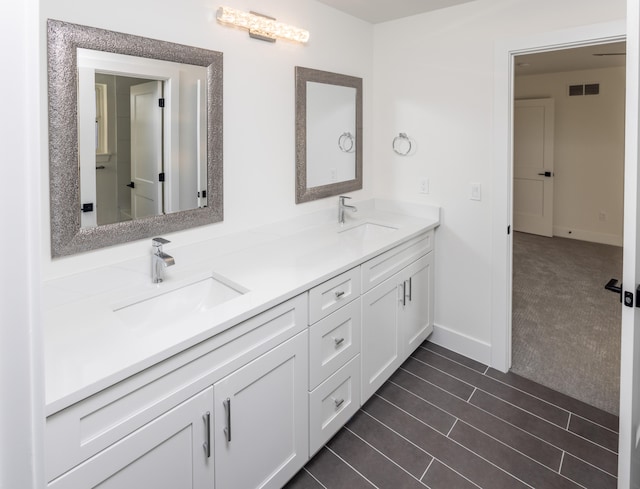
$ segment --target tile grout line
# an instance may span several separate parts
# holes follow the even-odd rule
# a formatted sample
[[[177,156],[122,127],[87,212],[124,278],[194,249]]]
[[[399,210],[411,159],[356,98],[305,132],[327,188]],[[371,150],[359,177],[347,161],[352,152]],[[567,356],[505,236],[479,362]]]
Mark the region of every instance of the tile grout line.
[[[361,409],[361,411],[391,431],[395,434],[425,453],[432,457],[440,463],[464,479],[476,486],[480,487],[476,482],[464,475],[436,456],[422,448],[388,425],[371,414]],[[455,439],[447,438],[452,442],[469,452],[475,455],[480,459],[492,466],[498,470],[521,482],[528,487],[532,487],[531,485],[526,483],[490,461],[482,457],[458,442]],[[442,433],[436,430],[423,421],[396,405],[376,394],[374,394],[384,402],[389,404],[413,419],[433,430],[440,435],[444,436]]]
[[[324,489],[328,489],[325,485],[314,476],[306,467],[303,467],[303,470],[319,484]]]
[[[349,467],[356,473],[375,488],[380,489],[379,487],[367,478],[359,471],[345,460],[333,450],[325,444],[325,448],[329,451]]]
[[[560,473],[560,475],[562,471],[562,467],[564,460],[564,456],[565,458],[566,451],[563,451],[562,454],[559,468],[558,469],[558,473]]]
[[[572,414],[573,413],[569,412],[569,416],[567,422],[567,426],[566,424],[565,430],[571,432],[569,428],[571,423],[571,418]]]
[[[617,434],[618,432],[582,415],[581,415],[561,406],[513,385],[486,374],[491,367],[487,366],[484,374],[487,378],[525,394],[531,397],[551,405],[561,410],[575,415],[599,427]],[[419,348],[434,354],[446,360],[450,361],[467,369],[473,372],[480,373],[476,370],[452,359],[435,351],[420,345]],[[455,376],[443,371],[432,365],[413,357],[409,357],[418,361],[450,376],[464,383],[469,383]],[[585,402],[568,396],[566,396],[579,402]],[[586,405],[595,409],[600,409],[593,406]],[[604,411],[604,413],[611,414]]]
[[[424,471],[421,477],[420,478],[420,482],[421,480],[424,484],[423,480],[429,469],[433,463],[435,459],[432,455],[432,459],[431,460]]]
[[[478,406],[472,403],[472,406],[501,421],[516,429],[525,433],[532,437],[537,439],[543,442],[556,449],[560,452],[564,452],[564,449],[544,439],[509,422],[501,418],[490,412],[485,410]],[[457,420],[454,423],[455,426],[459,418],[455,416],[447,411],[442,409],[426,400],[415,393],[399,385],[394,382],[388,381],[391,383],[401,389],[423,401],[443,411]],[[612,474],[605,470],[592,464],[592,463],[585,460],[572,453],[571,455],[577,459],[590,466],[609,476],[614,477],[617,481],[617,475]],[[482,429],[474,426],[468,423],[465,423],[483,433],[487,436],[494,439],[526,457],[531,458],[527,455],[501,441],[496,439],[491,435],[482,431]],[[377,394],[377,396],[421,422],[435,431],[440,433],[439,431],[423,421],[410,414],[381,396]],[[524,412],[528,413],[557,428],[564,431],[563,428],[539,417],[536,415],[518,407],[514,405],[515,408],[520,409]],[[595,445],[605,450],[609,450],[605,447],[603,447],[572,432],[567,432],[572,435],[582,439]],[[530,459],[540,464],[544,467],[547,467],[543,464],[542,464],[534,459]],[[480,390],[493,397],[499,398],[479,389]],[[428,383],[429,382],[417,376],[416,377]],[[452,430],[453,426],[449,431],[449,434]],[[554,470],[549,467],[549,470]],[[464,419],[460,421],[465,422]],[[412,372],[406,372],[410,374]]]
[[[448,357],[425,346],[422,345],[425,343],[431,344],[428,339],[417,347],[432,353],[440,357],[444,358],[464,367],[468,369],[476,372],[480,374],[485,374],[489,369],[491,367],[480,362],[476,362],[484,368],[484,373],[472,367],[470,367],[458,361]]]
[[[467,403],[471,403],[470,402],[471,399],[478,389],[476,386],[466,401]]]
[[[451,433],[458,422],[459,420],[460,419],[456,417],[453,424],[446,435],[447,438],[449,438]]]
[[[344,429],[352,434],[372,449],[377,452],[408,475],[413,478],[419,482],[423,482],[412,474],[399,464],[384,453],[380,450],[361,437],[356,433],[346,426],[345,425]]]
[[[477,453],[462,444],[455,439],[446,437],[450,441],[492,466],[496,469],[506,474],[510,477],[520,482],[526,486],[535,489],[532,485],[526,482]],[[436,430],[423,421],[391,402],[375,394],[376,395],[385,402],[389,404],[422,424],[432,429],[443,436],[440,432]],[[374,417],[379,422],[390,429],[386,424]],[[444,465],[450,468],[449,466],[438,459]],[[451,469],[453,470],[461,475],[456,469]],[[431,453],[424,451],[432,456],[434,456]],[[471,480],[464,476],[462,476],[466,479]]]

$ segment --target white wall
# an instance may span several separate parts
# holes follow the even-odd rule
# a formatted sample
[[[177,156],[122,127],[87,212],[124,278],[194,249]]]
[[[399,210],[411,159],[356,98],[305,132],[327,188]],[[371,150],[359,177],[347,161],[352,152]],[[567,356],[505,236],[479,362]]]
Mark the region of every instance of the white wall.
[[[625,112],[625,67],[594,70],[565,72],[540,75],[516,76],[515,98],[541,98],[550,97],[555,100],[554,190],[553,235],[622,246],[623,230],[624,116]],[[568,96],[569,84],[600,83],[600,94],[596,96]]]
[[[491,308],[492,236],[492,203],[494,71],[495,44],[513,38],[625,18],[625,0],[606,2],[599,0],[537,0],[478,0],[462,5],[374,26],[374,62],[373,151],[376,195],[441,204],[443,221],[437,233],[435,328],[434,339],[451,348],[486,362],[491,360],[492,312]],[[400,132],[405,132],[418,144],[415,155],[403,158],[392,153],[391,140]],[[481,183],[482,201],[469,201],[470,183]],[[418,180],[422,175],[430,179],[430,195],[418,194]]]
[[[198,0],[135,0],[126,0],[69,2],[65,0],[41,0],[41,31],[45,32],[46,19],[50,18],[220,51],[224,53],[224,222],[165,236],[177,246],[337,205],[337,197],[295,206],[294,85],[294,69],[296,65],[363,77],[364,121],[371,119],[372,42],[373,26],[312,0],[272,0],[262,6],[247,0],[229,0],[226,5],[248,11],[255,10],[309,30],[312,37],[306,46],[280,41],[273,44],[250,39],[246,32],[218,24],[214,17],[219,4]],[[51,260],[49,244],[45,239],[42,250],[44,279],[60,276],[149,253],[149,239],[74,256]],[[373,173],[370,161],[371,124],[364,124],[364,189],[351,195],[356,199],[372,198]],[[44,36],[41,49],[42,95],[46,101],[46,55]],[[42,234],[49,237],[48,202],[45,198],[42,214]],[[42,189],[48,192],[48,160],[42,160]],[[47,122],[45,103],[41,121],[45,142]]]
[[[0,194],[0,255],[2,259],[2,272],[0,276],[0,489],[34,489],[44,487],[43,450],[44,404],[44,375],[41,344],[40,311],[39,291],[40,287],[40,227],[39,214],[41,193],[38,188],[41,151],[39,134],[37,130],[39,115],[38,81],[39,77],[37,58],[39,49],[38,0],[0,2],[0,54],[5,72],[12,75],[0,77],[0,90],[7,95],[3,103],[3,116],[0,120],[1,161],[3,182]]]

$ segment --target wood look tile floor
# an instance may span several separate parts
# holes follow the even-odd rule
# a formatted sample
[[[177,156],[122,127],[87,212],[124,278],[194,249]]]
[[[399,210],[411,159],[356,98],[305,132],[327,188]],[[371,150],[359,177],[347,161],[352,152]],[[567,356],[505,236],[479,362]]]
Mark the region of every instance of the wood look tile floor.
[[[563,488],[612,489],[616,487],[618,428],[617,417],[514,374],[505,374],[426,341],[333,438],[307,464],[287,485],[286,489],[391,488],[472,489]]]

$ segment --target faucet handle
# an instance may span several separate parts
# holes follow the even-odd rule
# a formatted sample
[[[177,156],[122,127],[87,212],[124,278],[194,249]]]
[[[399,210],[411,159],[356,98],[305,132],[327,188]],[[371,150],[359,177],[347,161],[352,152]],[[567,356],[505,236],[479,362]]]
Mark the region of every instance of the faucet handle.
[[[152,245],[155,247],[161,247],[162,245],[170,243],[170,241],[164,238],[160,237],[156,237],[152,239]]]
[[[339,196],[339,201],[340,199],[341,203],[344,203],[344,200],[347,199],[351,199],[351,197],[347,196]]]

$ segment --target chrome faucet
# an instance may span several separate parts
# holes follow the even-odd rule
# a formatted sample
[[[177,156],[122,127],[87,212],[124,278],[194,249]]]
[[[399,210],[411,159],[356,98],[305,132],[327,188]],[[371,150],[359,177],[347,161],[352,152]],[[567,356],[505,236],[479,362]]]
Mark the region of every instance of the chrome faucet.
[[[345,209],[349,209],[353,212],[357,212],[357,207],[350,205],[345,204],[345,199],[351,199],[351,197],[345,196],[339,196],[338,220],[338,223],[342,225],[345,221],[344,217],[344,213]]]
[[[169,266],[172,266],[176,263],[173,257],[163,252],[162,245],[170,243],[170,241],[160,237],[152,238],[152,246],[153,251],[151,261],[151,266],[152,282],[157,284],[163,282],[164,274],[164,269]]]

